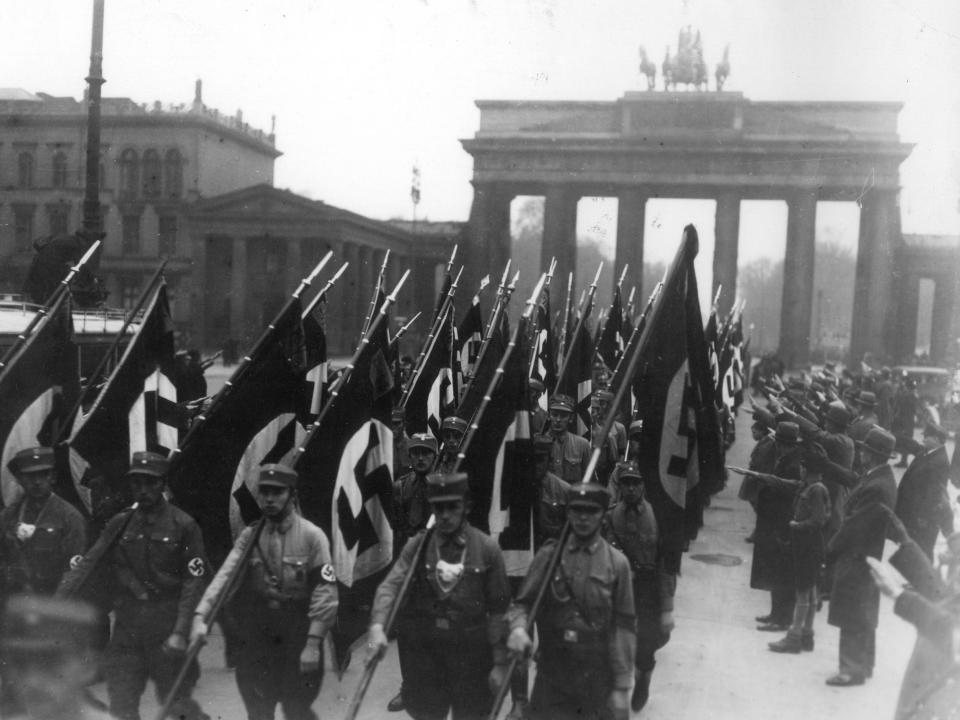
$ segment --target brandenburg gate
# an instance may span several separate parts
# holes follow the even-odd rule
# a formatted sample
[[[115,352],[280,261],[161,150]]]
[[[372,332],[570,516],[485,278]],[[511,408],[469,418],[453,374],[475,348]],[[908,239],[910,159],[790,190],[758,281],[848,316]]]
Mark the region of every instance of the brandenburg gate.
[[[545,196],[542,268],[556,256],[558,279],[575,268],[577,201],[582,197],[605,196],[618,198],[616,274],[627,262],[639,278],[644,256],[645,207],[649,198],[715,199],[716,210],[713,282],[723,286],[720,311],[726,312],[735,297],[741,200],[782,200],[788,211],[779,355],[792,367],[808,361],[813,297],[816,210],[818,200],[857,202],[860,212],[850,356],[860,358],[865,352],[892,353],[897,344],[895,258],[901,239],[898,201],[899,167],[913,147],[900,141],[896,125],[902,104],[890,102],[753,102],[738,92],[627,92],[619,101],[603,102],[479,100],[480,126],[474,137],[461,141],[474,160],[474,196],[469,222],[469,269],[476,273],[503,266],[510,254],[510,203],[518,195]]]

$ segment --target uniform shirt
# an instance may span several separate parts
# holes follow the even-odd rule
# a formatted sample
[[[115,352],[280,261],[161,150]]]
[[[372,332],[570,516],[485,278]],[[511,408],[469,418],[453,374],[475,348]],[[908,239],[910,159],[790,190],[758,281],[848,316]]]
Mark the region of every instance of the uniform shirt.
[[[503,642],[503,616],[510,602],[510,592],[502,552],[493,539],[464,521],[459,530],[446,538],[432,530],[402,611],[405,617],[428,617],[448,623],[450,628],[458,622],[468,626],[479,621],[487,624],[488,639],[493,646],[496,662],[506,662],[506,651]],[[406,543],[393,567],[376,591],[370,623],[384,625],[404,578],[410,569],[423,535],[419,534]],[[463,573],[453,587],[441,587],[437,565],[439,561],[452,564],[463,563]]]
[[[553,434],[554,443],[551,451],[548,469],[562,479],[569,483],[580,483],[583,479],[583,475],[589,463],[591,452],[591,447],[589,441],[573,433],[566,431],[559,435]]]
[[[81,514],[70,504],[55,494],[50,494],[38,509],[24,496],[0,513],[0,566],[5,574],[0,579],[0,588],[4,587],[8,593],[30,590],[44,594],[52,594],[64,573],[69,569],[71,559],[83,553],[86,548],[85,522]],[[35,525],[32,538],[21,540],[17,536],[17,529],[20,523]]]
[[[559,536],[565,521],[566,497],[570,484],[558,477],[548,470],[538,486],[538,506],[536,515],[535,536],[535,543],[537,548],[548,539],[555,539]]]
[[[589,631],[602,633],[606,636],[607,656],[615,688],[628,689],[633,681],[636,646],[635,624],[636,620],[629,563],[626,557],[598,534],[585,544],[571,534],[564,547],[558,570],[551,582],[555,588],[548,588],[537,622],[542,637],[546,634],[562,637],[565,630],[577,632]],[[550,542],[539,550],[514,602],[507,613],[510,629],[526,628],[529,611],[542,584],[555,544]],[[571,594],[571,602],[559,604],[556,588],[559,584],[562,594]],[[571,605],[577,611],[570,614]]]
[[[659,530],[652,507],[648,501],[644,500],[637,506],[633,506],[624,501],[619,502],[610,512],[605,519],[603,530],[604,537],[624,553],[633,568],[656,571],[661,612],[672,612],[674,605],[674,598],[676,587],[676,575],[666,571],[660,549]]]
[[[279,602],[293,601],[307,603],[307,614],[310,620],[309,636],[323,637],[336,620],[338,604],[338,593],[335,573],[332,566],[328,539],[321,529],[295,512],[291,512],[278,522],[267,520],[250,557],[244,583],[240,591],[245,598]],[[242,531],[228,556],[214,578],[197,607],[196,614],[206,616],[252,537],[256,526],[249,526]]]
[[[185,635],[189,632],[191,616],[207,579],[207,565],[201,533],[195,521],[183,511],[161,498],[158,504],[149,510],[140,509],[117,515],[108,523],[96,545],[88,554],[95,556],[103,550],[97,547],[102,543],[107,544],[123,529],[114,546],[106,553],[105,558],[120,588],[119,598],[132,597],[141,601],[178,601],[177,617],[171,632]]]
[[[395,516],[395,530],[397,544],[402,545],[408,539],[425,527],[431,511],[426,495],[426,476],[418,476],[414,471],[404,475],[393,483],[393,500]]]

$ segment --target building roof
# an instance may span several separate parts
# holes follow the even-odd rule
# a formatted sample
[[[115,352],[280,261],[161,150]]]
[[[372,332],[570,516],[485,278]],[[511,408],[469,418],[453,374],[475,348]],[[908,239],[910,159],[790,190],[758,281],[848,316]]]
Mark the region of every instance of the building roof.
[[[7,101],[17,101],[38,102],[42,102],[41,98],[38,97],[21,88],[0,88],[0,102]]]

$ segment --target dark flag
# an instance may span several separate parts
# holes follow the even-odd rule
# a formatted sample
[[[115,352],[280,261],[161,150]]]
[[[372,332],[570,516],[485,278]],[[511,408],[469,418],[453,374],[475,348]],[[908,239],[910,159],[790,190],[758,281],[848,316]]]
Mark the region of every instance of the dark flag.
[[[453,318],[453,310],[452,305],[447,311],[435,335],[431,340],[421,371],[411,386],[405,405],[406,428],[408,435],[430,431],[440,440],[440,424],[446,416],[453,413],[455,405],[452,364],[452,346],[454,333]]]
[[[647,496],[654,508],[662,534],[668,568],[679,571],[681,555],[699,528],[704,500],[722,487],[723,453],[707,357],[707,351],[700,311],[694,263],[699,248],[695,227],[688,225],[661,292],[652,309],[640,341],[638,370],[632,380],[637,403],[637,418],[643,420],[639,465],[644,475],[659,481],[647,484]]]
[[[622,354],[624,347],[624,324],[620,286],[614,288],[613,302],[605,322],[597,344],[597,351],[609,372],[613,372]]]
[[[718,401],[720,394],[720,384],[719,357],[721,351],[716,306],[711,310],[704,333],[707,346],[708,361]]]
[[[458,391],[462,392],[469,379],[475,372],[475,364],[482,344],[484,328],[479,296],[474,296],[471,305],[456,331],[455,345],[457,365],[456,372],[456,383]],[[461,400],[458,394],[457,401]]]
[[[302,318],[302,322],[306,354],[306,365],[307,369],[305,380],[307,384],[302,395],[304,399],[309,401],[309,406],[302,409],[300,413],[304,425],[316,416],[328,398],[328,370],[327,345],[325,334],[326,299],[324,295],[320,300],[314,310]]]
[[[343,662],[352,643],[365,632],[374,592],[393,558],[393,533],[387,517],[392,501],[393,440],[391,422],[393,379],[386,356],[388,346],[386,322],[382,322],[360,354],[345,382],[338,387],[314,437],[295,464],[301,478],[299,496],[303,515],[324,529],[330,539],[332,558],[340,589],[340,609],[334,634],[339,666]]]
[[[532,511],[535,488],[533,480],[533,460],[527,375],[529,363],[529,346],[519,338],[525,338],[527,319],[521,316],[516,333],[510,341],[514,346],[505,366],[502,378],[487,404],[464,460],[464,469],[469,473],[473,505],[470,516],[471,523],[499,539],[506,556],[518,561],[513,555],[532,552]],[[486,393],[500,361],[488,361],[486,356],[482,363],[494,366],[481,393]],[[495,355],[501,359],[507,346]]]
[[[487,346],[474,369],[474,373],[466,387],[456,411],[457,416],[469,422],[481,404],[483,397],[498,366],[508,341],[508,336],[505,331],[506,325],[506,313],[503,312],[499,326],[492,329],[490,340]]]
[[[557,378],[557,352],[555,332],[552,325],[551,310],[551,301],[549,288],[545,288],[542,296],[542,300],[537,307],[537,315],[531,360],[531,367],[530,378],[539,380],[544,383],[545,387],[551,389],[555,387]],[[545,411],[547,401],[546,392],[540,397]]]
[[[8,468],[8,463],[16,453],[28,447],[51,444],[60,434],[62,426],[79,393],[79,373],[77,349],[72,340],[73,330],[70,293],[64,292],[58,295],[47,309],[47,315],[33,330],[20,347],[7,361],[0,375],[0,451],[0,494],[3,506],[9,505],[22,494],[21,488]],[[69,478],[58,478],[57,493],[81,507],[79,499]]]
[[[571,349],[561,375],[558,379],[555,392],[568,395],[576,400],[577,434],[583,435],[592,425],[590,414],[590,398],[592,390],[592,364],[594,344],[587,328],[587,316],[574,329],[570,345]]]
[[[260,515],[251,489],[259,465],[280,461],[294,448],[298,431],[296,412],[303,404],[304,380],[307,367],[300,298],[292,298],[275,319],[267,332],[212,401],[210,407],[186,436],[173,461],[169,479],[169,486],[179,507],[196,519],[203,531],[205,546],[212,563],[222,561],[231,548],[234,534]]]
[[[727,335],[720,364],[721,374],[722,401],[734,415],[743,399],[743,337],[741,316],[737,314]]]
[[[134,336],[87,411],[80,411],[69,439],[71,472],[78,481],[92,473],[113,482],[124,475],[134,452],[151,451],[166,455],[177,446],[181,412],[177,407],[176,372],[174,353],[174,328],[170,313],[165,283],[160,281],[145,305],[144,314]]]

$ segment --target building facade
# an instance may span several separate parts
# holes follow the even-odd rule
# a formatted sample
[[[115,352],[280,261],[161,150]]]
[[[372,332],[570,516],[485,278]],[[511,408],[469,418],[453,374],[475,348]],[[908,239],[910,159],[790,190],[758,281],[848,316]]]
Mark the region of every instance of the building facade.
[[[328,248],[335,250],[336,260],[349,260],[352,265],[331,297],[330,328],[332,353],[348,353],[364,318],[359,297],[373,284],[383,251],[391,249],[390,278],[410,266],[416,275],[401,299],[399,315],[430,307],[436,268],[457,238],[420,234],[273,188],[274,162],[280,155],[273,133],[250,127],[239,112],[230,117],[204,105],[200,80],[192,103],[178,105],[138,104],[127,98],[102,99],[100,190],[105,238],[98,272],[109,294],[108,305],[131,308],[163,258],[174,319],[182,335],[181,343],[212,350],[231,338],[243,348],[270,319],[269,315]],[[86,154],[86,107],[84,101],[19,90],[0,90],[0,290],[19,290],[34,255],[33,242],[42,237],[74,232],[81,226]]]

